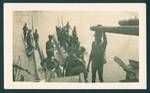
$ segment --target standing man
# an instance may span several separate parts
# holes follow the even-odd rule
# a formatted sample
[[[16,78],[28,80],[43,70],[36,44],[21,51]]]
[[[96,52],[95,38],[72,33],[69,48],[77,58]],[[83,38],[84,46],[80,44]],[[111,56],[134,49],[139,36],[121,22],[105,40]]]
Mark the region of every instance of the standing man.
[[[48,37],[49,39],[46,43],[46,49],[47,57],[51,59],[52,56],[54,56],[54,45],[52,41],[53,37],[54,36],[50,35]]]
[[[28,30],[27,23],[25,23],[23,27],[23,29],[24,41],[26,41],[27,34]]]
[[[67,22],[66,27],[67,32],[69,33],[69,29],[71,29],[69,22]]]
[[[33,49],[33,37],[31,32],[33,31],[29,29],[28,31],[27,38],[27,46],[30,51]]]
[[[94,83],[96,79],[96,73],[98,70],[99,81],[101,82],[105,81],[103,79],[103,68],[105,61],[106,63],[105,58],[105,53],[107,42],[107,40],[105,32],[102,32],[98,31],[100,32],[95,32],[95,41],[93,41],[92,46],[92,48],[90,56],[88,65],[87,70],[88,71],[89,71],[89,67],[92,60],[92,82]]]
[[[72,37],[71,41],[72,47],[76,48],[77,50],[79,48],[80,44],[80,42],[79,42],[76,30],[76,26],[74,26],[74,28],[72,32]]]
[[[38,48],[39,35],[37,31],[37,29],[35,29],[35,31],[33,35],[34,35],[35,47]]]

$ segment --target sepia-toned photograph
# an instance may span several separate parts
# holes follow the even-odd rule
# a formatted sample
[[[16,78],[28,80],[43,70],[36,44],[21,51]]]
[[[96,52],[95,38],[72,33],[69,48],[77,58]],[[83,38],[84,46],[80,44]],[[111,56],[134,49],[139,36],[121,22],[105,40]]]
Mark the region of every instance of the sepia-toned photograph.
[[[115,11],[119,8],[115,8],[112,3],[114,9],[105,11],[105,9],[101,10],[96,9],[99,5],[92,5],[97,7],[95,8],[87,8],[86,4],[80,5],[76,10],[78,4],[74,5],[73,3],[72,7],[76,7],[75,9],[71,10],[71,5],[67,8],[63,8],[60,3],[60,7],[52,10],[54,4],[50,10],[35,9],[31,10],[29,5],[28,9],[18,9],[11,11],[11,15],[6,15],[12,17],[11,21],[7,19],[6,23],[11,24],[11,34],[10,38],[12,39],[11,45],[12,49],[9,52],[11,56],[11,62],[5,62],[4,65],[7,65],[7,68],[11,68],[9,72],[4,71],[4,74],[8,74],[10,80],[13,84],[17,83],[21,84],[26,83],[33,84],[31,83],[46,84],[55,84],[56,88],[58,83],[67,84],[89,84],[93,85],[100,84],[106,86],[109,84],[113,88],[112,84],[139,84],[144,81],[146,87],[146,77],[145,73],[146,69],[146,57],[140,57],[145,55],[147,51],[144,51],[146,44],[145,45],[146,39],[146,26],[140,25],[146,23],[144,18],[138,10],[131,7],[131,10],[127,9]],[[144,9],[142,4],[141,11]],[[143,73],[143,79],[141,77]],[[59,5],[56,4],[57,8]],[[143,10],[143,14],[145,13]]]

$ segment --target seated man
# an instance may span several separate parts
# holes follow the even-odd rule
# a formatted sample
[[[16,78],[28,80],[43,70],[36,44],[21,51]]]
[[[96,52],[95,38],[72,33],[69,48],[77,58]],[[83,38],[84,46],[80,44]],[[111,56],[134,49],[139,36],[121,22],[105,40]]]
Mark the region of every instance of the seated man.
[[[51,57],[51,58],[48,57],[41,62],[41,65],[45,71],[48,71],[48,72],[50,71],[50,72],[53,72],[53,74],[56,73],[57,77],[61,77],[62,76],[62,72],[59,66],[59,64],[58,61],[54,57]],[[53,77],[55,77],[54,75]],[[51,74],[52,74],[52,73]],[[52,75],[51,75],[52,76]]]
[[[66,76],[79,75],[80,73],[84,73],[84,77],[86,83],[87,81],[87,73],[85,65],[86,64],[82,61],[84,60],[82,60],[75,55],[75,53],[70,53],[68,57],[67,57],[65,62],[64,69],[66,70],[65,75]]]

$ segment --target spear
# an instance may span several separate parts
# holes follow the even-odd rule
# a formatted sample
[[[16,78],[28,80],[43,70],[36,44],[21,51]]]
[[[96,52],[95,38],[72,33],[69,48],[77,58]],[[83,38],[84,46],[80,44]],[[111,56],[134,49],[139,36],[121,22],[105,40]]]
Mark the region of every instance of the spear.
[[[32,17],[32,32],[34,30],[33,25],[33,14]]]
[[[62,26],[63,28],[63,19],[61,15],[61,18]]]
[[[33,14],[32,12],[31,18],[31,22],[32,28],[32,33],[34,31],[33,22]],[[34,46],[33,38],[32,36],[32,42]]]
[[[58,25],[59,27],[59,18],[57,16]]]

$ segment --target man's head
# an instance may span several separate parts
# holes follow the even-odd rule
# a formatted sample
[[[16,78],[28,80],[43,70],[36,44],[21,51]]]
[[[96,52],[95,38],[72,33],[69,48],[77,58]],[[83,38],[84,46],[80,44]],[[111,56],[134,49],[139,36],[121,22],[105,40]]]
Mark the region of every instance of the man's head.
[[[23,24],[26,26],[27,26],[27,23]]]
[[[53,55],[51,58],[52,62],[56,61],[55,60],[55,57]]]
[[[86,50],[82,45],[79,49],[81,53],[85,53]]]
[[[35,29],[35,32],[37,32],[37,29]]]
[[[76,31],[76,26],[74,26],[74,30]]]
[[[69,25],[69,22],[67,22],[67,25]]]
[[[27,31],[30,33],[33,31],[30,29]]]
[[[52,35],[48,35],[49,40],[52,40],[53,36]]]
[[[77,56],[80,57],[82,56],[80,55],[83,55],[86,51],[86,50],[82,45],[80,48],[79,46],[79,51],[77,52]]]
[[[72,34],[75,35],[77,34],[76,30],[76,26],[74,26]]]

